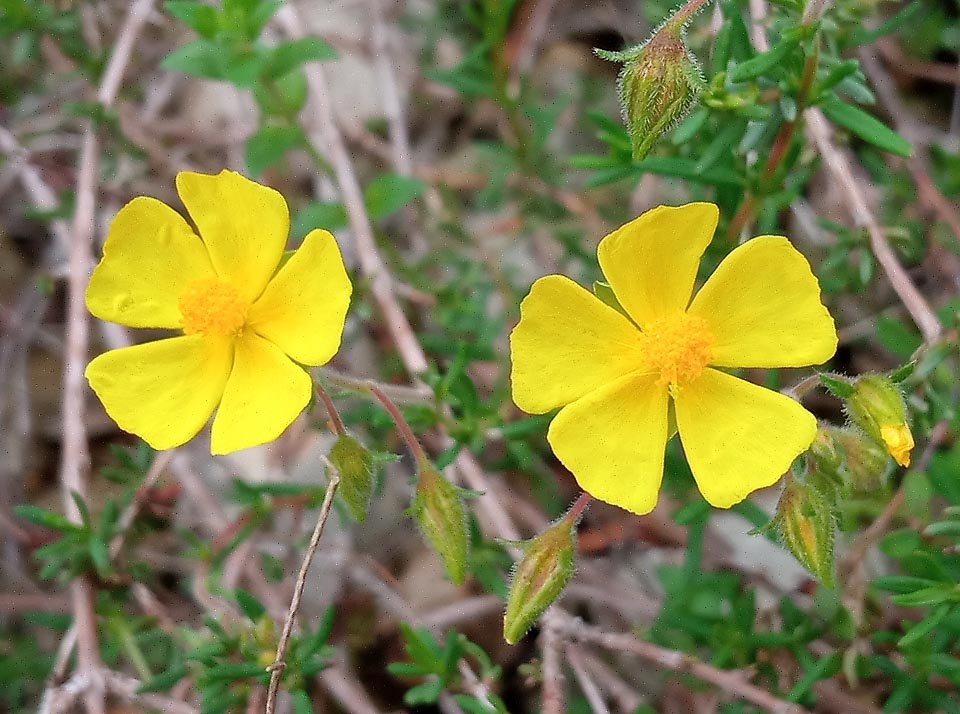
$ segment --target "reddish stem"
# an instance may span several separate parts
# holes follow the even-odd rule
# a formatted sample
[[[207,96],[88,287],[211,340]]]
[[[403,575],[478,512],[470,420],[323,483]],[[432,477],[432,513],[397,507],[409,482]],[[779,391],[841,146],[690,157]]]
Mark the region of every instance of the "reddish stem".
[[[366,387],[377,399],[389,414],[393,420],[400,434],[414,458],[419,469],[428,465],[429,461],[422,447],[411,429],[396,406],[382,390],[372,383],[368,383]]]
[[[577,520],[586,507],[593,498],[585,492],[582,492],[565,515],[564,518],[572,522]]]
[[[316,392],[321,401],[323,402],[335,432],[340,436],[346,436],[346,430],[343,422],[334,403],[328,393],[319,385],[315,385]]]

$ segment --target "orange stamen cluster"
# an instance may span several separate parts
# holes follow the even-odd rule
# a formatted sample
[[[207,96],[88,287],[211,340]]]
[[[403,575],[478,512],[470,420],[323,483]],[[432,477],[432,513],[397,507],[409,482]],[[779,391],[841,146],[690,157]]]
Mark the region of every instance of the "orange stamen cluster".
[[[669,385],[671,389],[688,384],[700,376],[712,357],[713,336],[710,332],[708,323],[702,318],[681,313],[660,319],[647,326],[643,331],[644,341],[644,360],[649,368],[660,374],[659,383]]]
[[[195,281],[189,284],[179,298],[178,305],[182,318],[181,322],[184,333],[188,335],[196,334],[225,336],[236,335],[240,333],[246,321],[248,306],[234,285],[217,279]]]

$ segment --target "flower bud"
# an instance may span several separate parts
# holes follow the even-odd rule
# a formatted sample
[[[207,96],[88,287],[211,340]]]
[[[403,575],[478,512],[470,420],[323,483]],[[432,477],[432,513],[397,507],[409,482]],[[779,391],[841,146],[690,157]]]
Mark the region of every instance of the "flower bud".
[[[834,549],[834,517],[828,500],[812,484],[791,479],[787,483],[781,495],[772,524],[776,527],[781,541],[801,564],[827,587],[833,587]]]
[[[809,454],[817,470],[827,473],[838,473],[843,463],[843,453],[836,437],[837,429],[831,426],[820,426],[809,449]]]
[[[439,555],[450,580],[458,585],[463,583],[467,564],[468,536],[466,513],[459,489],[452,485],[432,465],[426,464],[421,468],[410,512],[427,541]]]
[[[358,522],[364,521],[374,487],[374,461],[371,452],[355,439],[344,433],[336,441],[327,456],[340,473],[339,493],[353,519]]]
[[[576,519],[565,516],[534,538],[521,545],[524,551],[523,556],[514,569],[504,620],[504,638],[508,644],[515,644],[530,628],[544,610],[551,605],[563,590],[574,570]]]
[[[876,442],[884,446],[889,454],[902,466],[910,466],[910,452],[915,444],[907,422],[903,398],[898,388],[889,377],[875,374],[859,377],[854,384],[853,394],[846,401],[847,412],[851,420]]]
[[[678,13],[664,23],[646,43],[622,52],[595,51],[601,58],[624,63],[618,80],[623,116],[631,142],[633,160],[642,160],[660,137],[679,123],[693,107],[704,84],[703,75],[698,63],[687,47],[683,35],[683,25],[686,19]]]
[[[845,481],[852,491],[860,493],[868,493],[881,489],[890,470],[890,457],[884,448],[858,430],[848,428],[846,429],[836,429],[836,441],[843,450],[845,464],[844,473]]]

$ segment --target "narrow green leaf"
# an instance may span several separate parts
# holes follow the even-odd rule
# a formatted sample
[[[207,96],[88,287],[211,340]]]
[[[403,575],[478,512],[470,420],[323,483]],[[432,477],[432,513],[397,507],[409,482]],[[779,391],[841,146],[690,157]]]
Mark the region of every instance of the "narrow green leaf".
[[[860,138],[886,151],[905,157],[910,157],[912,153],[912,148],[909,142],[870,114],[852,105],[847,104],[831,96],[821,104],[824,115],[835,124],[844,128]]]
[[[948,603],[944,603],[938,607],[935,611],[926,617],[910,629],[897,643],[898,647],[903,648],[908,647],[917,641],[926,636],[931,632],[943,621],[955,605]]]
[[[735,66],[728,76],[734,82],[744,82],[764,74],[782,63],[789,53],[799,46],[799,38],[795,37],[783,38],[769,50]]]
[[[80,527],[66,518],[62,515],[30,504],[19,504],[14,507],[15,514],[22,519],[27,520],[37,525],[55,530],[67,532],[80,530]]]

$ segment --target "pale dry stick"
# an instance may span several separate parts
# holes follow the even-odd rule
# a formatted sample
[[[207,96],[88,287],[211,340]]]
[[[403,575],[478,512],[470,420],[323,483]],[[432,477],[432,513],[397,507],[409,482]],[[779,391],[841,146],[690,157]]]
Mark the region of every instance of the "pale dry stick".
[[[367,0],[371,14],[370,37],[374,58],[374,64],[380,79],[379,87],[386,117],[392,157],[391,163],[399,175],[410,177],[413,173],[412,156],[405,115],[399,87],[391,61],[385,20],[383,15],[382,0]]]
[[[81,514],[75,499],[84,499],[90,466],[85,427],[84,404],[85,391],[83,373],[87,357],[89,322],[84,300],[95,221],[95,187],[98,159],[98,143],[92,124],[88,123],[84,133],[78,178],[71,250],[69,256],[67,324],[63,383],[61,468],[60,479],[66,517],[74,523],[81,524]],[[102,714],[105,710],[102,688],[98,684],[96,673],[101,669],[94,602],[94,591],[87,576],[79,575],[70,582],[70,589],[77,632],[77,670],[90,685],[84,696],[87,711],[93,714]]]
[[[406,177],[412,176],[414,172],[408,129],[398,81],[394,69],[395,63],[391,57],[385,20],[383,15],[382,0],[367,0],[371,11],[371,26],[370,35],[375,69],[379,77],[378,85],[381,93],[390,141],[390,162],[397,174]],[[416,214],[410,206],[404,208],[402,216],[413,253],[424,256],[428,251],[427,241],[416,223]]]
[[[93,123],[89,120],[84,130],[80,153],[75,205],[70,240],[67,283],[68,297],[63,386],[61,467],[60,478],[66,517],[76,523],[82,522],[75,498],[84,498],[88,473],[90,467],[84,416],[84,372],[89,339],[89,321],[84,299],[95,227],[95,219],[99,144]],[[101,679],[98,674],[101,670],[94,603],[94,591],[88,579],[82,576],[72,580],[70,588],[77,634],[78,673],[87,675],[89,689],[83,694],[87,710],[93,714],[101,714],[105,709]],[[130,6],[109,61],[97,97],[102,106],[108,107],[113,103],[137,35],[154,0],[138,0]]]
[[[155,485],[175,454],[175,450],[167,450],[157,454],[147,471],[141,484],[136,491],[133,498],[119,518],[117,525],[117,532],[109,544],[109,554],[111,559],[115,559],[119,554],[128,530],[137,516],[150,489]]]
[[[751,17],[751,25],[750,30],[751,42],[758,53],[763,53],[770,49],[766,34],[766,26],[765,28],[767,13],[766,0],[749,0],[749,9]]]
[[[801,21],[802,25],[808,25],[815,21],[819,20],[823,15],[831,0],[809,0],[805,6]]]
[[[326,668],[320,672],[319,676],[329,694],[347,711],[353,714],[382,714],[371,701],[367,693],[344,667],[337,665]]]
[[[19,163],[19,179],[34,208],[44,212],[52,212],[59,208],[59,203],[56,194],[44,180],[37,169],[28,161],[28,152],[5,127],[0,126],[0,149],[14,161]],[[71,241],[70,228],[63,219],[56,219],[49,222],[50,229],[57,241],[58,246],[63,256],[68,254]],[[54,263],[60,262],[54,259]]]
[[[565,714],[565,678],[562,670],[561,657],[562,643],[559,630],[553,627],[552,607],[548,613],[551,617],[545,618],[543,627],[539,636],[539,645],[541,650],[542,660],[541,672],[542,676],[542,686],[541,693],[542,705],[541,710],[543,714]]]
[[[493,613],[502,613],[504,607],[503,602],[498,596],[489,594],[475,596],[467,599],[454,602],[440,607],[420,617],[422,623],[428,628],[442,630],[463,622],[476,620],[487,616]]]
[[[574,650],[579,654],[586,668],[598,682],[606,690],[618,709],[625,714],[632,714],[644,701],[638,692],[624,680],[613,669],[594,654],[573,643],[567,643],[567,651]]]
[[[868,206],[861,190],[843,154],[832,142],[829,124],[820,110],[814,107],[805,110],[806,134],[817,147],[827,166],[846,198],[849,209],[856,224],[867,229],[872,252],[886,275],[892,287],[910,314],[927,343],[933,342],[941,336],[942,328],[936,316],[922,295],[912,282],[888,243],[881,227]]]
[[[363,274],[370,282],[370,290],[383,317],[406,370],[413,380],[428,369],[428,362],[404,313],[393,292],[392,279],[377,249],[372,227],[364,207],[362,192],[333,113],[326,77],[323,68],[314,63],[305,67],[311,110],[305,116],[316,117],[317,125],[315,130],[308,130],[308,138],[320,152],[328,157],[335,173],[356,242],[357,252]],[[274,16],[291,38],[301,39],[305,36],[304,25],[295,7],[288,2]]]
[[[556,615],[553,626],[576,641],[599,646],[607,649],[634,654],[663,668],[679,673],[690,674],[721,689],[731,695],[760,707],[770,714],[810,714],[807,710],[796,704],[780,699],[748,681],[741,673],[734,670],[721,670],[705,663],[683,652],[667,649],[639,639],[629,634],[610,633],[567,615]]]
[[[275,659],[270,668],[271,674],[265,708],[266,714],[273,714],[275,710],[276,700],[282,672],[286,666],[284,659],[299,608],[308,572],[331,511],[334,497],[340,482],[340,475],[335,469],[330,468],[330,476],[316,525],[307,548],[301,567],[298,573],[286,620],[284,623],[278,643]]]
[[[596,682],[588,670],[584,659],[580,650],[573,645],[568,644],[564,649],[565,656],[569,664],[593,714],[610,714],[610,711]]]

